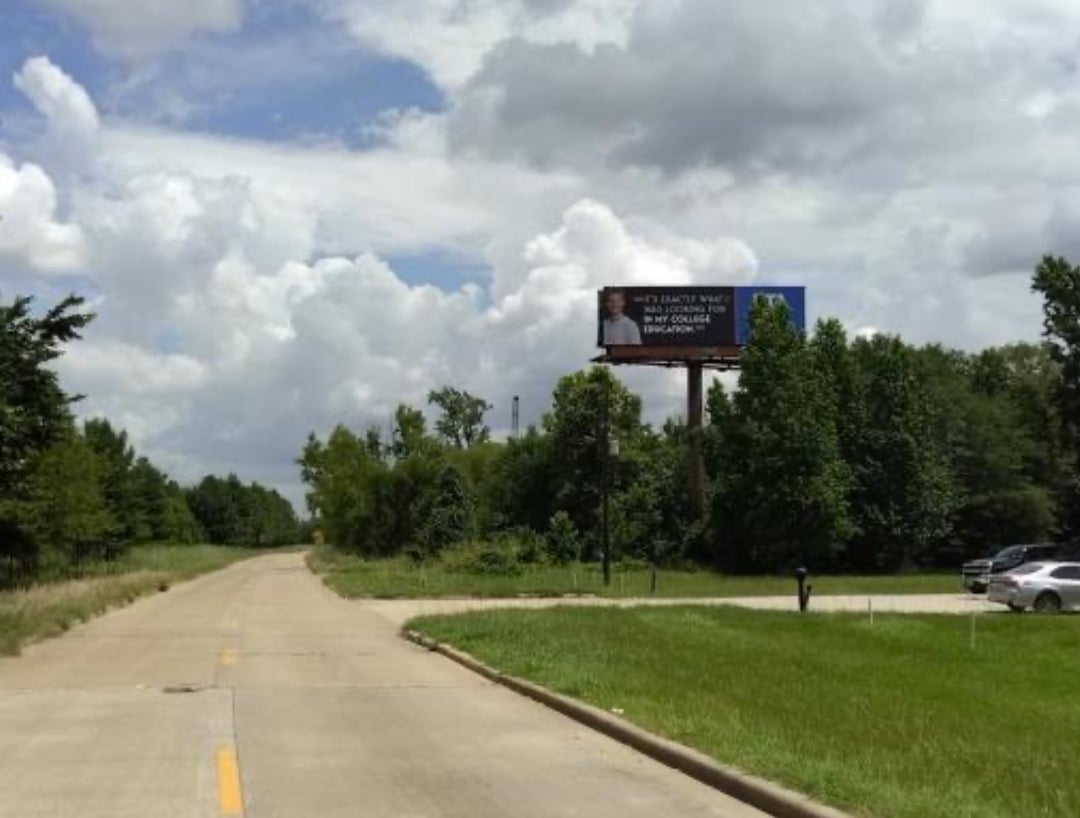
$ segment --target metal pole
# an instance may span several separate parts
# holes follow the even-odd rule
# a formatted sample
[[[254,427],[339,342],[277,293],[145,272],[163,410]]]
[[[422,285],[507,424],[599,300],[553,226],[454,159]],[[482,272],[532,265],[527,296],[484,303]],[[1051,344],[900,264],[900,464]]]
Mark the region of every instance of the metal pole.
[[[687,368],[687,426],[689,450],[689,483],[691,506],[696,521],[704,521],[707,515],[705,467],[702,442],[703,432],[703,366],[699,363],[690,363]]]
[[[517,438],[519,434],[519,396],[513,396],[512,409],[512,437]]]
[[[609,524],[610,462],[611,456],[609,438],[609,374],[605,369],[600,405],[600,413],[601,433],[600,437],[601,453],[602,544],[602,564],[603,582],[605,587],[610,586],[611,578],[611,561]]]

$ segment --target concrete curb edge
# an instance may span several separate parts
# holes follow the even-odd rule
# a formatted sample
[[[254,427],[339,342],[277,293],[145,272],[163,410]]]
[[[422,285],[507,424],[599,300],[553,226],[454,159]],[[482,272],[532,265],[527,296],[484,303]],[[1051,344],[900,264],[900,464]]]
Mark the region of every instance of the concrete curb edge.
[[[434,640],[415,630],[403,629],[401,634],[409,641],[446,657],[493,682],[531,699],[730,796],[777,818],[852,818],[845,813],[818,803],[805,796],[768,781],[725,766],[702,753],[651,733],[603,710],[494,669],[464,652]]]

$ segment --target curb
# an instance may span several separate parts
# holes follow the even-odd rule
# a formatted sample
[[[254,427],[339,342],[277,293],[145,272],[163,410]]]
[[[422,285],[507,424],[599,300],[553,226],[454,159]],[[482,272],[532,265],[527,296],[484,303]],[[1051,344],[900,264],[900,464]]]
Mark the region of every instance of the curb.
[[[852,818],[845,813],[818,803],[805,796],[758,777],[752,776],[721,764],[702,753],[651,733],[593,706],[548,690],[525,680],[501,672],[450,646],[436,641],[417,631],[402,629],[404,638],[428,650],[442,655],[493,682],[531,699],[652,758],[732,797],[777,818]]]

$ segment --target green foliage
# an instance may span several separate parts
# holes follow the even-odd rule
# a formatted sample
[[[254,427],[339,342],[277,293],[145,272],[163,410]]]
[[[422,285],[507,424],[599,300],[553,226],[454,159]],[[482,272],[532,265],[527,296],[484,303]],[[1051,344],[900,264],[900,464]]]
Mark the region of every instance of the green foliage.
[[[187,503],[195,520],[211,544],[262,547],[278,546],[296,543],[299,532],[297,519],[290,503],[275,491],[254,483],[245,486],[234,474],[223,479],[209,475],[187,492]]]
[[[109,537],[115,529],[115,521],[106,502],[102,482],[103,464],[87,441],[72,428],[67,435],[56,442],[36,459],[29,480],[26,509],[27,529],[41,550],[43,562],[69,564],[77,567],[85,562],[104,557]]]
[[[39,319],[31,315],[32,298],[15,298],[12,304],[0,304],[0,496],[8,497],[19,490],[29,464],[34,457],[67,433],[70,420],[68,405],[72,400],[60,390],[56,373],[46,365],[61,355],[62,345],[80,337],[79,333],[92,319],[93,315],[77,311],[85,302],[81,297],[69,296]]]
[[[939,438],[933,433],[933,418],[929,395],[918,374],[916,353],[897,338],[877,335],[874,339],[857,341],[851,353],[856,363],[856,394],[853,399],[860,405],[861,426],[850,428],[851,446],[848,455],[854,478],[851,496],[859,534],[852,544],[852,562],[861,570],[896,570],[924,562],[926,553],[950,534],[956,505],[954,478]]]
[[[431,443],[427,435],[426,422],[422,411],[401,403],[397,408],[395,414],[394,436],[391,448],[393,456],[400,459],[423,454],[431,449]]]
[[[30,528],[35,522],[30,505],[28,482],[41,457],[53,445],[70,433],[71,419],[69,405],[73,399],[60,390],[56,372],[48,365],[62,354],[63,345],[77,338],[93,316],[78,311],[84,302],[81,297],[69,296],[40,318],[32,316],[30,298],[16,298],[11,304],[0,304],[0,566],[3,570],[0,582],[10,582],[34,570],[39,560],[39,546]]]
[[[1078,530],[1077,458],[1080,438],[1080,273],[1060,260],[1047,259],[1036,274],[1035,287],[1047,297],[1046,346],[1016,344],[971,355],[934,346],[916,347],[889,336],[850,340],[838,320],[821,320],[809,338],[792,328],[785,304],[754,304],[751,342],[744,351],[740,379],[726,389],[716,382],[708,394],[709,423],[703,437],[712,513],[706,521],[695,520],[688,495],[687,428],[673,420],[656,430],[641,421],[641,401],[606,368],[596,367],[560,378],[540,426],[504,443],[488,442],[482,421],[486,402],[452,386],[433,391],[428,399],[443,411],[432,437],[421,411],[399,405],[389,447],[370,431],[364,441],[340,428],[324,443],[312,437],[300,461],[312,512],[323,521],[332,543],[368,558],[408,553],[428,564],[459,542],[497,541],[501,533],[527,531],[544,536],[543,553],[549,562],[594,558],[600,550],[602,495],[608,492],[610,546],[617,559],[659,563],[696,560],[740,572],[785,572],[802,562],[815,571],[880,572],[945,567],[1012,542],[1037,541]]]
[[[806,340],[791,326],[786,304],[759,300],[752,309],[751,324],[753,341],[743,354],[740,387],[727,410],[718,398],[712,399],[723,426],[717,430],[722,458],[714,463],[713,544],[715,558],[727,568],[740,571],[787,570],[799,563],[816,565],[831,564],[853,530],[848,499],[852,475],[841,454],[832,394]]]
[[[520,545],[511,538],[501,538],[496,540],[465,543],[445,554],[442,561],[442,566],[448,573],[489,576],[518,576],[525,571],[525,561],[521,559]]]
[[[558,511],[552,516],[546,538],[547,558],[551,563],[561,565],[570,563],[580,558],[582,547],[581,537],[568,514],[564,511]]]
[[[417,540],[426,557],[434,556],[448,546],[460,541],[466,532],[468,517],[468,500],[462,475],[453,465],[443,464],[438,468],[432,488],[419,501],[420,505]]]
[[[584,533],[592,548],[597,546],[598,516],[606,455],[603,448],[603,426],[605,407],[608,439],[622,446],[632,446],[646,432],[641,420],[641,400],[623,385],[606,367],[593,367],[561,378],[554,389],[552,410],[543,416],[542,426],[548,437],[549,452],[557,458],[557,467],[551,470],[551,493],[555,508],[566,511],[577,528]]]
[[[1050,356],[1059,368],[1059,372],[1055,397],[1063,428],[1063,433],[1073,448],[1069,473],[1060,485],[1059,495],[1064,514],[1062,526],[1066,533],[1075,537],[1080,535],[1080,478],[1077,473],[1080,462],[1080,268],[1071,266],[1064,258],[1045,257],[1037,268],[1032,287],[1044,297],[1044,318],[1043,333]]]
[[[483,483],[491,510],[492,527],[526,526],[537,531],[544,531],[557,507],[556,493],[558,486],[556,479],[560,466],[556,460],[551,438],[531,426],[523,436],[509,441],[491,466],[491,477]]]
[[[459,449],[466,449],[478,443],[486,442],[490,437],[490,431],[484,423],[483,417],[492,407],[483,399],[472,395],[465,391],[448,386],[429,392],[428,401],[441,409],[442,413],[436,424],[437,433],[451,445]]]

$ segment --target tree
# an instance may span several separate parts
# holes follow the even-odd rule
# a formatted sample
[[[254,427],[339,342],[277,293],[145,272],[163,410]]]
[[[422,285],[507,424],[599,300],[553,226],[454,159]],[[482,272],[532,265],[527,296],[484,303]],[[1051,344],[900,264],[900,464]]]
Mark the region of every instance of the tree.
[[[429,392],[428,401],[441,409],[441,415],[436,422],[436,431],[448,442],[456,448],[465,449],[488,440],[491,432],[484,423],[484,415],[493,407],[483,399],[472,395],[465,391],[448,386]]]
[[[550,437],[542,433],[534,427],[530,427],[525,434],[509,441],[492,467],[490,478],[483,485],[483,492],[490,502],[492,527],[498,529],[509,529],[524,526],[538,532],[545,532],[556,509],[557,475],[559,466],[554,455]]]
[[[395,411],[394,420],[393,440],[391,446],[392,453],[395,458],[402,459],[421,452],[429,447],[429,440],[427,434],[426,419],[421,411],[405,404],[399,404]]]
[[[425,558],[435,556],[446,547],[462,540],[465,533],[468,520],[468,499],[466,495],[464,481],[460,471],[450,464],[442,464],[438,469],[433,486],[420,500],[419,523],[416,542]]]
[[[557,459],[557,468],[552,470],[552,491],[556,508],[566,511],[577,529],[595,546],[598,532],[598,516],[606,455],[601,449],[603,406],[607,407],[608,438],[622,446],[631,445],[645,431],[641,421],[641,399],[629,391],[606,367],[594,367],[561,378],[555,387],[552,410],[543,417],[542,425],[548,435],[550,450]]]
[[[861,570],[893,571],[928,561],[931,548],[944,540],[951,531],[957,498],[948,460],[934,432],[933,417],[925,384],[920,378],[914,352],[897,337],[876,336],[872,339],[857,341],[854,348],[861,393],[859,399],[865,410],[864,424],[849,453],[853,479],[852,503],[859,535],[853,546],[852,564]]]
[[[1061,484],[1061,472],[1054,462],[1061,460],[1061,445],[1046,438],[1048,430],[1060,430],[1045,372],[1040,374],[1040,364],[1052,365],[1046,352],[1026,344],[984,351],[970,358],[929,346],[917,353],[933,408],[933,437],[947,454],[956,482],[957,499],[953,535],[948,546],[937,549],[934,563],[947,566],[985,551],[985,542],[1013,543],[1042,541],[1054,527],[1055,499]]]
[[[838,435],[832,412],[835,400],[813,360],[805,338],[791,325],[787,305],[757,300],[751,312],[752,340],[744,352],[739,388],[728,407],[718,396],[709,401],[722,427],[713,430],[716,442],[709,448],[724,453],[710,468],[715,477],[712,543],[712,557],[733,571],[789,570],[799,563],[808,563],[812,568],[830,565],[852,533],[848,495],[851,480],[850,471],[840,455]]]
[[[28,528],[44,553],[45,560],[61,567],[73,565],[76,569],[86,561],[105,556],[106,544],[115,524],[107,505],[101,480],[102,464],[92,448],[75,430],[71,430],[36,459],[29,479],[27,513]]]
[[[92,319],[92,314],[78,311],[85,301],[80,297],[71,295],[38,319],[31,314],[32,299],[25,297],[16,298],[11,304],[0,304],[0,557],[6,564],[7,581],[12,581],[33,568],[37,559],[37,547],[34,538],[26,527],[28,477],[37,457],[70,432],[70,404],[74,399],[61,390],[56,373],[47,366],[62,353],[63,345],[80,337],[80,332]]]
[[[1080,268],[1071,266],[1065,259],[1046,256],[1036,269],[1032,288],[1043,296],[1043,333],[1051,358],[1061,367],[1056,397],[1065,432],[1073,450],[1070,478],[1062,492],[1061,505],[1062,512],[1061,527],[1063,535],[1074,537],[1080,534],[1080,482],[1076,476],[1080,466]]]
[[[41,319],[31,316],[32,298],[18,297],[11,305],[0,305],[0,495],[8,495],[19,487],[32,458],[68,433],[70,419],[69,404],[73,400],[60,389],[56,373],[46,366],[62,354],[62,345],[80,337],[80,332],[93,318],[92,314],[77,311],[85,302],[80,296],[70,296],[51,309]]]
[[[378,528],[376,524],[379,499],[377,484],[379,473],[384,467],[372,457],[367,445],[345,427],[338,425],[329,436],[325,444],[311,434],[299,460],[302,478],[310,488],[306,498],[311,513],[322,520],[328,541],[345,550],[363,554],[378,553]]]
[[[101,479],[106,500],[111,514],[117,525],[116,538],[118,542],[139,542],[153,539],[150,522],[145,515],[150,511],[144,506],[149,498],[143,497],[144,507],[140,508],[140,502],[134,480],[135,453],[124,430],[115,430],[106,418],[86,420],[83,431],[87,442],[99,457],[102,467]]]

